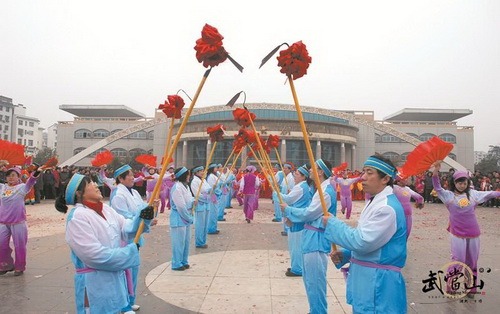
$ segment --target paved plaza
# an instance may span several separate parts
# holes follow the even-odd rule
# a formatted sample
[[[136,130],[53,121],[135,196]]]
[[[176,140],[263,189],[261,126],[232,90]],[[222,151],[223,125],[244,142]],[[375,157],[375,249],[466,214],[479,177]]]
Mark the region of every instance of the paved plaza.
[[[233,200],[233,208],[227,210],[226,222],[219,222],[220,235],[209,235],[208,249],[195,249],[191,240],[190,269],[182,272],[175,272],[170,269],[171,250],[168,223],[168,212],[159,215],[159,223],[146,237],[146,244],[141,250],[140,282],[137,289],[137,303],[142,306],[138,314],[165,313],[307,313],[308,307],[304,286],[301,278],[288,278],[284,274],[290,262],[287,247],[287,238],[281,235],[282,224],[270,222],[273,216],[271,200],[260,200],[260,208],[255,214],[255,220],[248,225],[245,221],[240,206]],[[414,210],[413,230],[408,243],[408,258],[403,272],[407,285],[408,313],[499,313],[500,303],[500,209],[479,207],[476,213],[482,230],[479,279],[485,282],[481,293],[472,298],[451,299],[442,295],[436,287],[428,292],[423,292],[425,285],[422,281],[430,278],[429,271],[438,272],[450,259],[448,234],[445,229],[448,221],[448,212],[442,204],[427,204],[423,210]],[[23,276],[15,277],[10,273],[0,277],[0,313],[75,313],[73,281],[74,267],[70,259],[70,251],[64,239],[65,216],[57,212],[49,200],[27,208],[29,231],[27,270]],[[345,282],[339,271],[330,263],[327,270],[329,313],[352,313],[351,307],[345,302]],[[364,202],[355,200],[352,218],[346,222],[355,226]],[[339,211],[339,217],[345,218]]]

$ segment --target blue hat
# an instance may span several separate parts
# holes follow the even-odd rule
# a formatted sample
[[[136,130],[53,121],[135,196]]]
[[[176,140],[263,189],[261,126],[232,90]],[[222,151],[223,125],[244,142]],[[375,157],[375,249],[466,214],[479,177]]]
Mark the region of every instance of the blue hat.
[[[396,168],[392,166],[377,158],[371,157],[370,157],[365,161],[364,166],[373,168],[379,170],[387,175],[388,175],[394,179],[396,178],[397,172]]]
[[[322,159],[318,159],[317,161],[316,159],[316,164],[323,170],[327,177],[330,177],[332,174],[331,170],[329,169],[328,168]]]
[[[115,179],[120,175],[132,169],[128,164],[122,166],[116,170],[115,171],[113,175],[113,176]]]
[[[217,164],[213,163],[209,165],[208,168],[208,169],[217,167]]]
[[[197,167],[196,167],[192,170],[194,174],[195,173],[199,171],[204,170],[204,166],[199,166]]]
[[[304,166],[299,167],[297,170],[305,176],[308,177],[310,176],[310,174],[307,168],[306,169],[306,165],[302,165]]]
[[[185,167],[182,167],[179,171],[174,174],[176,179],[177,179],[189,170]]]
[[[222,167],[222,164],[218,163],[220,164],[217,164],[217,167]]]
[[[293,165],[289,163],[284,163],[283,166],[283,168],[286,168],[293,169]]]
[[[75,204],[75,200],[76,192],[80,184],[85,176],[77,173],[73,175],[68,184],[66,190],[65,196],[66,204],[69,205],[73,205]]]

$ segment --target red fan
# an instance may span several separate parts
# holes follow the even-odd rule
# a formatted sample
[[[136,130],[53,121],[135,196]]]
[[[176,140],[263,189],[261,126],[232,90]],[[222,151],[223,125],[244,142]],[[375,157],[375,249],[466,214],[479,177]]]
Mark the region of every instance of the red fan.
[[[93,160],[91,162],[92,166],[95,167],[100,167],[104,165],[106,165],[112,162],[114,158],[114,156],[110,151],[106,150],[102,152],[97,154]]]
[[[340,166],[336,167],[333,168],[333,172],[336,174],[337,174],[342,171],[343,171],[348,168],[348,163],[346,162],[342,162]]]
[[[3,163],[13,166],[18,165],[24,165],[25,163],[24,146],[20,144],[15,143],[4,140],[0,140],[0,165]]]
[[[407,157],[407,162],[402,166],[402,171],[406,177],[416,175],[424,172],[428,170],[434,162],[445,159],[453,149],[453,145],[442,140],[436,136],[429,140],[418,145]]]
[[[33,156],[25,156],[25,162],[24,164],[26,167],[31,165],[32,163]]]
[[[225,129],[223,125],[222,124],[218,124],[210,128],[209,126],[207,129],[207,133],[210,137],[211,142],[222,141],[225,134]]]
[[[175,163],[174,162],[174,158],[171,158],[169,164]],[[162,166],[163,165],[165,157],[166,156],[163,156],[161,162]]]
[[[58,161],[57,156],[56,158],[55,156],[51,158],[41,167],[45,169],[50,168],[56,167],[58,163]]]
[[[145,155],[140,155],[135,158],[136,161],[142,164],[149,166],[156,167],[157,157],[154,155],[149,155],[143,154]]]

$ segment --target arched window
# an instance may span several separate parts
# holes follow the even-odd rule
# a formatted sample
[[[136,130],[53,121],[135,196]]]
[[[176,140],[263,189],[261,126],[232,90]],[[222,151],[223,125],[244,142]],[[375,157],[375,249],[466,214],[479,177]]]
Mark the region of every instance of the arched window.
[[[92,132],[90,130],[86,129],[80,129],[74,132],[74,138],[80,139],[87,138],[92,138]]]
[[[122,131],[122,129],[114,129],[116,130],[112,130],[110,133],[111,135],[116,133],[120,131]]]
[[[154,131],[149,131],[148,134],[148,138],[149,140],[153,140],[154,138]]]
[[[110,132],[104,129],[98,129],[93,132],[93,138],[105,138],[109,136],[110,134]]]
[[[375,143],[380,143],[381,141],[381,136],[379,134],[375,133]]]
[[[401,139],[391,134],[383,134],[381,137],[381,142],[386,143],[402,142],[401,141]]]
[[[134,158],[140,155],[147,154],[147,153],[144,149],[138,148],[134,148],[129,151],[129,156],[132,158]]]
[[[406,152],[402,154],[401,155],[401,161],[405,161],[404,162],[407,160],[407,156],[411,153],[410,152]]]
[[[127,150],[126,150],[122,148],[115,148],[110,150],[110,152],[116,157],[127,157],[128,153]]]
[[[452,134],[447,133],[439,135],[439,138],[444,141],[450,143],[456,143],[456,136]]]
[[[408,135],[417,139],[419,139],[419,136],[417,134],[413,133],[405,133]]]
[[[447,156],[456,161],[456,155],[453,153],[451,153]]]
[[[399,154],[394,152],[386,152],[382,154],[382,156],[390,160],[394,163],[395,162],[400,161],[401,158]]]
[[[143,131],[138,131],[134,133],[133,133],[128,136],[128,138],[135,139],[146,139],[147,137],[147,132]]]
[[[419,136],[420,141],[427,141],[436,135],[429,133],[425,133]]]
[[[74,149],[73,154],[74,155],[78,154],[79,153],[85,149],[85,147],[81,147]]]

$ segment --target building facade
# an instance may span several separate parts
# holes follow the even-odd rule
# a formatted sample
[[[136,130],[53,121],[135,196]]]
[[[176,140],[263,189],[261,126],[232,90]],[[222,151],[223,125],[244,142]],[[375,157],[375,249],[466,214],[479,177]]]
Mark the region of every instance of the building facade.
[[[62,161],[68,159],[82,151],[96,142],[146,120],[144,115],[125,106],[119,105],[87,105],[83,106],[75,105],[61,105],[60,109],[76,116],[73,121],[58,122],[56,139],[57,145],[57,154]],[[80,166],[89,166],[92,159],[96,154],[104,150],[110,150],[116,157],[123,158],[133,158],[136,156],[153,152],[153,128],[140,130],[124,138],[118,140],[96,151],[74,164]]]
[[[455,147],[449,156],[469,169],[473,169],[473,128],[457,126],[455,120],[472,112],[443,111],[436,121],[436,113],[420,108],[418,114],[408,115],[411,110],[406,109],[381,121],[375,121],[373,111],[340,111],[304,106],[302,110],[314,156],[330,161],[334,167],[346,161],[351,169],[360,169],[368,156],[379,153],[391,159],[398,165],[403,164],[408,153],[412,151],[415,146],[400,138],[409,137],[423,141],[437,135],[444,140],[453,143]],[[57,127],[58,154],[63,161],[107,136],[128,127],[135,132],[98,149],[102,150],[107,149],[119,157],[134,156],[140,153],[151,153],[160,157],[164,155],[167,135],[171,120],[166,118],[161,111],[155,111],[155,118],[146,118],[141,114],[127,118],[119,117],[118,111],[111,115],[102,115],[96,111],[95,106],[84,111],[76,112],[77,108],[60,108],[76,115],[75,120],[70,122],[60,122]],[[207,127],[222,123],[226,129],[225,141],[218,142],[212,162],[223,163],[231,152],[234,136],[240,128],[235,122],[232,114],[233,108],[225,106],[212,106],[194,109],[182,133],[174,155],[175,163],[189,167],[205,164],[212,146],[206,133]],[[254,122],[258,131],[265,140],[271,134],[280,136],[281,142],[277,150],[283,162],[289,161],[297,165],[310,164],[294,105],[283,104],[253,103],[244,105],[258,116]],[[76,165],[88,165],[94,154],[79,161]],[[175,137],[182,120],[175,120],[173,132]],[[275,151],[271,151],[270,158],[273,164],[279,162]],[[135,131],[141,124],[149,127],[139,131]],[[254,164],[256,160],[248,159],[245,164]],[[88,112],[94,112],[91,118]],[[238,165],[243,161],[240,157]]]

